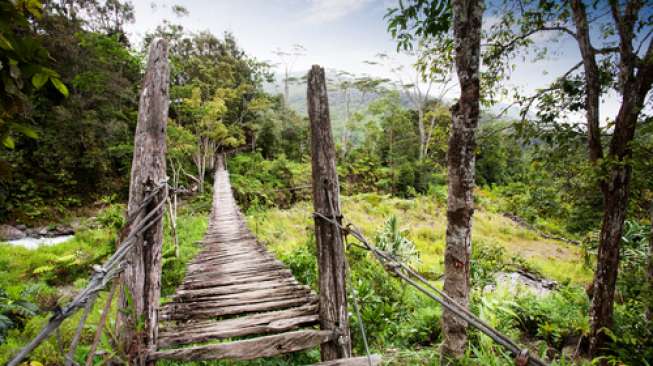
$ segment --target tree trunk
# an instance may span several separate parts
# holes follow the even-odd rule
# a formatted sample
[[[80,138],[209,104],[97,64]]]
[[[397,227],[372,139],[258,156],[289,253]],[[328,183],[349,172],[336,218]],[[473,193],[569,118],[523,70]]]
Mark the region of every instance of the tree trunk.
[[[480,92],[479,74],[482,15],[484,9],[482,0],[452,0],[455,47],[455,60],[461,93],[459,101],[452,107],[452,124],[449,142],[448,159],[448,202],[445,259],[444,291],[462,306],[468,306],[470,272],[471,240],[472,217],[474,211],[473,197],[475,166],[475,131],[478,125]],[[449,357],[456,358],[462,356],[465,350],[467,341],[467,323],[455,317],[453,313],[445,311],[442,318],[444,335],[444,341],[442,347],[442,361],[446,364]]]
[[[320,300],[320,327],[325,330],[335,330],[338,334],[335,340],[321,345],[321,355],[322,361],[351,357],[351,349],[345,281],[345,259],[344,246],[340,230],[331,223],[315,217]],[[315,212],[341,220],[339,197],[339,184],[336,168],[335,149],[332,134],[324,69],[314,64],[308,75],[308,86],[307,97],[311,131],[312,174],[313,184],[313,203]]]
[[[585,73],[585,83],[586,91],[585,100],[586,118],[588,138],[589,154],[590,161],[595,162],[603,157],[599,123],[599,112],[601,89],[599,77],[599,69],[596,61],[594,48],[592,47],[585,7],[581,0],[573,0],[571,4],[573,14],[573,18],[576,28],[576,36],[581,54]]]
[[[630,168],[625,166],[613,169],[609,184],[604,184],[604,213],[597,258],[597,268],[595,274],[592,293],[592,301],[590,309],[590,321],[591,325],[590,338],[590,354],[595,355],[600,352],[607,338],[602,328],[612,328],[614,294],[619,265],[620,246],[629,194]]]
[[[421,161],[423,160],[425,156],[426,144],[426,133],[424,123],[424,112],[422,107],[418,107],[418,129],[420,142],[419,151],[419,160]]]
[[[139,103],[139,112],[134,143],[135,148],[132,163],[128,212],[129,216],[135,213],[147,193],[146,188],[157,186],[166,176],[166,126],[168,115],[169,98],[168,94],[169,82],[169,69],[167,53],[167,43],[161,39],[155,39],[150,46],[148,62]],[[159,305],[163,228],[161,219],[140,236],[128,258],[128,263],[122,275],[128,294],[121,297],[121,307],[124,311],[118,313],[124,328],[120,330],[122,344],[128,356],[130,365],[144,365],[146,353],[156,347],[158,328],[158,319],[157,310]],[[164,192],[149,205],[150,210],[165,198]],[[140,219],[145,215],[141,214],[136,220]]]
[[[608,338],[602,329],[611,327],[613,322],[613,305],[615,289],[618,273],[620,245],[629,197],[631,170],[629,159],[632,155],[631,144],[634,139],[637,122],[645,100],[653,82],[653,41],[650,41],[643,63],[635,74],[635,62],[632,56],[632,33],[623,28],[633,27],[635,23],[625,24],[626,20],[615,12],[614,17],[620,31],[620,71],[619,78],[621,85],[622,103],[615,119],[613,135],[611,140],[606,164],[608,168],[607,176],[602,179],[600,183],[604,201],[604,213],[597,258],[597,269],[594,277],[592,302],[590,308],[590,338],[589,351],[590,355],[596,355],[604,350]]]

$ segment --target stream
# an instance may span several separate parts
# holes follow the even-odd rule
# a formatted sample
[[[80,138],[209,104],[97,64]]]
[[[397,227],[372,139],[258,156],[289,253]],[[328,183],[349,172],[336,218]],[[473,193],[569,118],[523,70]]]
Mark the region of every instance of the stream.
[[[27,237],[20,239],[5,241],[3,241],[11,245],[22,246],[28,249],[35,249],[41,246],[48,246],[57,244],[65,242],[73,238],[75,235],[63,235],[61,236],[36,238],[32,237]]]

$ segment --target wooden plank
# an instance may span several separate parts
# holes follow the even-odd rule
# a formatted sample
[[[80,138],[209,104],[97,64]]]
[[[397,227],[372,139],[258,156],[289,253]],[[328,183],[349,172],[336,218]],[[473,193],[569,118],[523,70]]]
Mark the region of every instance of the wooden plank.
[[[267,281],[229,285],[209,288],[184,290],[178,290],[173,297],[175,299],[183,299],[207,296],[213,296],[230,294],[267,289],[276,288],[291,285],[299,285],[297,281],[293,278],[281,278]]]
[[[170,332],[170,329],[181,329],[182,331],[187,329],[193,331],[201,331],[205,328],[210,328],[214,326],[218,323],[236,321],[240,319],[265,319],[268,317],[273,317],[278,316],[279,318],[288,317],[301,316],[313,314],[319,309],[317,303],[312,303],[304,305],[276,311],[271,311],[253,314],[240,317],[217,321],[214,320],[202,321],[193,320],[186,323],[175,322],[168,325],[163,331],[166,332]]]
[[[251,257],[248,259],[237,259],[213,260],[209,260],[201,263],[188,265],[188,269],[194,271],[214,268],[217,269],[236,268],[251,267],[258,267],[264,265],[273,264],[282,265],[282,263],[275,258],[255,257]]]
[[[185,278],[192,280],[207,280],[219,276],[241,274],[239,275],[251,274],[255,274],[266,271],[281,270],[285,268],[284,266],[274,264],[276,265],[267,265],[260,267],[252,266],[254,267],[244,268],[227,269],[219,270],[213,270],[195,274],[189,275]]]
[[[312,304],[317,302],[311,297],[306,298],[296,298],[284,300],[267,301],[254,304],[239,305],[205,309],[191,310],[183,313],[179,312],[169,313],[162,311],[160,315],[162,320],[178,320],[199,319],[207,319],[222,316],[255,312],[274,310],[297,306],[307,304]]]
[[[224,359],[239,360],[249,360],[263,357],[267,357],[308,349],[333,339],[333,332],[329,331],[306,330],[284,333],[239,341],[227,343],[206,345],[179,349],[157,351],[150,354],[147,360],[152,361],[162,359],[185,361],[214,360]]]
[[[184,290],[207,288],[234,285],[262,281],[267,281],[275,279],[285,279],[293,277],[290,271],[285,269],[283,270],[279,270],[264,272],[259,275],[231,275],[204,281],[184,281],[179,289]]]
[[[249,296],[241,298],[201,299],[195,301],[168,303],[162,306],[160,311],[164,313],[170,313],[177,312],[186,313],[206,309],[226,307],[232,306],[254,304],[266,302],[295,299],[303,299],[310,300],[316,298],[316,296],[307,291],[303,292],[295,291],[285,291],[277,294],[264,296]]]
[[[206,302],[228,300],[238,300],[245,301],[251,299],[260,299],[272,296],[277,296],[290,294],[306,296],[312,291],[308,286],[293,284],[283,286],[259,289],[255,290],[238,293],[218,294],[219,295],[211,294],[201,295],[183,298],[178,298],[177,301],[173,301],[167,304],[181,303],[185,304],[199,302]]]
[[[319,318],[316,305],[310,305],[286,310],[263,313],[199,325],[195,324],[183,325],[160,331],[159,337],[158,348],[165,348],[173,345],[203,342],[214,339],[220,339],[257,334],[264,334],[284,332],[302,326],[316,324]]]
[[[314,364],[311,366],[369,366],[371,361],[372,366],[375,366],[380,364],[382,360],[381,356],[376,354],[370,356],[369,360],[367,356],[355,357],[351,358],[339,359]]]

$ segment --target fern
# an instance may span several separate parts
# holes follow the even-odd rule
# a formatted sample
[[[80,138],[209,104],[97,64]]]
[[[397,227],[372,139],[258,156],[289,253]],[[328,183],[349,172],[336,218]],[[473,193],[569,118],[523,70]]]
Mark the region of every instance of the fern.
[[[0,288],[0,344],[4,343],[5,338],[7,333],[10,329],[22,327],[28,319],[34,316],[38,313],[38,307],[34,304],[28,301],[11,299],[4,290]]]

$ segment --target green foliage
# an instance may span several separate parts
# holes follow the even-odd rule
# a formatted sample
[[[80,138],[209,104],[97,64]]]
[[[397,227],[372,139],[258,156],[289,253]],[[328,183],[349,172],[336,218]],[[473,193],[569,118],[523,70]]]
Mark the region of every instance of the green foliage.
[[[232,186],[236,198],[243,209],[247,210],[274,206],[287,207],[296,202],[310,197],[310,168],[308,164],[296,162],[287,159],[283,154],[274,160],[264,160],[260,152],[251,154],[240,154],[230,159],[228,164]]]
[[[14,149],[16,145],[16,133],[30,139],[37,139],[38,133],[25,117],[31,106],[31,97],[49,81],[63,96],[67,97],[69,93],[67,88],[61,80],[59,73],[48,67],[50,54],[42,45],[44,37],[33,30],[31,24],[39,24],[43,17],[42,1],[36,0],[15,2],[3,1],[0,5],[0,66],[0,78],[3,86],[0,91],[0,141],[5,149]]]
[[[99,213],[96,218],[98,223],[100,223],[103,227],[111,229],[118,230],[122,229],[126,223],[126,206],[122,204],[111,204]]]
[[[44,11],[44,16],[33,24],[39,37],[47,41],[42,43],[52,72],[48,76],[50,83],[46,84],[44,75],[29,75],[33,85],[42,85],[42,91],[30,97],[31,109],[22,115],[32,121],[34,131],[39,137],[37,144],[33,139],[34,135],[14,136],[15,148],[2,158],[11,176],[11,180],[0,180],[0,219],[9,216],[27,221],[55,215],[67,208],[77,206],[104,193],[125,191],[131,156],[131,144],[136,112],[136,90],[140,75],[140,59],[129,50],[120,31],[113,29],[109,32],[93,31],[97,17],[101,16],[104,5],[97,2],[87,2],[79,5],[88,16],[84,19],[70,19],[68,12],[57,4],[50,4]],[[127,15],[116,9],[111,18],[122,23]],[[45,90],[45,85],[51,85],[53,92]]]
[[[4,343],[8,332],[11,329],[24,327],[27,320],[37,314],[38,310],[37,306],[31,302],[20,299],[11,299],[4,289],[0,287],[0,344]]]
[[[184,207],[180,215],[177,220],[177,239],[180,244],[179,257],[175,257],[174,242],[169,229],[169,223],[166,217],[164,235],[162,274],[161,280],[162,290],[162,296],[168,296],[174,293],[175,289],[181,284],[186,272],[186,267],[188,263],[198,252],[200,248],[198,243],[205,231],[206,232],[208,212],[195,212],[191,207]]]
[[[588,315],[589,309],[589,301],[583,289],[576,287],[564,287],[543,299],[530,294],[518,298],[514,310],[519,327],[530,336],[537,337],[545,341],[552,347],[560,351],[565,344],[571,339],[586,336],[589,331]]]

